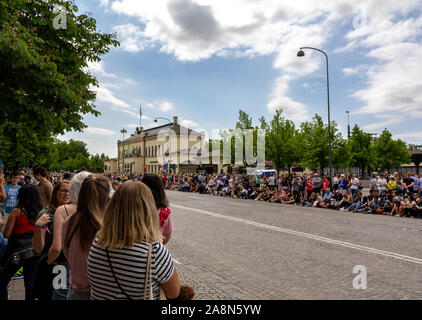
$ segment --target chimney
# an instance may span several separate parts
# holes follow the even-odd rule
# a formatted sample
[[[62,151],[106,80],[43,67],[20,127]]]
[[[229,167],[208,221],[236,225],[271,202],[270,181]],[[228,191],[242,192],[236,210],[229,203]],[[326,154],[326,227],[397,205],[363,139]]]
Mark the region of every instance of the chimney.
[[[178,124],[178,118],[179,117],[175,116],[173,118],[173,124],[176,125]]]

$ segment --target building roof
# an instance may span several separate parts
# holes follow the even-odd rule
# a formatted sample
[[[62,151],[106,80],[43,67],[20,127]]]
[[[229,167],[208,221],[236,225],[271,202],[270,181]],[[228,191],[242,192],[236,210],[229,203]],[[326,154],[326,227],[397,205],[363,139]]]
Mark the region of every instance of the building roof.
[[[168,124],[163,125],[143,130],[145,134],[145,138],[149,137],[158,136],[159,132],[164,129],[169,129],[173,130],[176,134],[176,135],[180,135],[180,132],[183,131],[182,128],[186,130],[189,136],[192,133],[200,135],[200,133],[196,131],[183,126],[179,124],[168,123]],[[129,138],[125,139],[124,142],[129,142],[132,137],[133,136],[129,136]],[[134,136],[138,136],[136,133]]]

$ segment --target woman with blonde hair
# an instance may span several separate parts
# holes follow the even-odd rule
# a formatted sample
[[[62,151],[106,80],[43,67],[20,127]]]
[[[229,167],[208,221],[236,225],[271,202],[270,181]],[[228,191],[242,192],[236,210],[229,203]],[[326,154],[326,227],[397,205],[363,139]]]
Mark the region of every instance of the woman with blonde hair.
[[[104,221],[96,239],[92,244],[88,259],[88,275],[91,286],[91,298],[97,300],[129,300],[158,299],[160,295],[160,285],[169,300],[179,297],[180,285],[178,274],[175,268],[173,260],[169,252],[161,242],[162,236],[160,230],[159,221],[153,196],[149,188],[143,183],[136,181],[127,181],[118,188],[110,202],[104,216]],[[150,265],[150,274],[146,271]]]
[[[89,300],[91,290],[87,274],[88,253],[96,234],[102,225],[103,215],[109,199],[110,187],[109,181],[104,176],[89,175],[83,181],[78,198],[76,212],[63,222],[62,237],[62,246],[64,255],[70,265],[70,286],[67,298],[69,300]]]

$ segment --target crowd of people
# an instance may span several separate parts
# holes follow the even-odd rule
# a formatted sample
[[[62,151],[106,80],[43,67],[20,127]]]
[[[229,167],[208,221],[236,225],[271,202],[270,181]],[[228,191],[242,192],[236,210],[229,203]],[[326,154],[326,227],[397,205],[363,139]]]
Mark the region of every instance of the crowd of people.
[[[368,213],[399,216],[404,217],[422,217],[422,175],[415,173],[408,173],[400,178],[397,172],[393,174],[383,173],[379,174],[375,173],[370,178],[368,191],[364,192],[360,177],[355,175],[336,174],[332,179],[327,175],[321,177],[318,173],[300,176],[287,174],[278,176],[274,174],[268,176],[237,174],[230,175],[176,174],[162,176],[162,180],[167,190],[173,190],[228,197],[297,205],[311,207],[328,208],[346,212]]]
[[[169,299],[191,299],[194,293],[191,287],[181,285],[172,257],[166,246],[173,232],[173,216],[164,190],[187,192],[311,207],[328,208],[346,212],[381,214],[405,217],[422,217],[422,175],[410,172],[401,177],[397,174],[373,173],[366,191],[362,186],[359,175],[336,174],[332,179],[328,175],[321,176],[317,173],[300,176],[296,175],[194,174],[135,174],[117,173],[106,176],[87,172],[71,173],[52,173],[39,166],[33,172],[17,171],[5,175],[0,170],[0,300],[7,300],[10,281],[23,273],[26,300],[144,299],[158,299],[164,295]],[[53,286],[58,268],[65,271],[66,285]]]
[[[31,174],[22,170],[5,175],[0,171],[0,264],[0,300],[8,300],[10,283],[20,269],[23,274],[26,300],[96,300],[121,299],[125,300],[154,299],[192,299],[194,294],[192,287],[181,285],[171,254],[166,246],[173,231],[172,215],[161,180],[157,175],[145,175],[138,179],[129,179],[122,183],[108,177],[87,172],[71,173],[50,173],[44,168],[38,167]],[[55,279],[66,279],[65,285]]]

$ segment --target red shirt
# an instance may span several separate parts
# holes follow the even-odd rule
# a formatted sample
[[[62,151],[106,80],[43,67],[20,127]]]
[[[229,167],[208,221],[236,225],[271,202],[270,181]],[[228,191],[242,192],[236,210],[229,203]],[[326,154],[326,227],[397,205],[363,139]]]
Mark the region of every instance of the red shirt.
[[[14,227],[12,233],[15,235],[19,235],[30,232],[34,232],[34,225],[33,225],[30,223],[28,218],[24,215],[23,214],[21,210],[20,211],[19,216],[16,218]]]
[[[313,189],[312,181],[311,180],[307,180],[306,183],[307,189],[308,191],[312,191]]]

